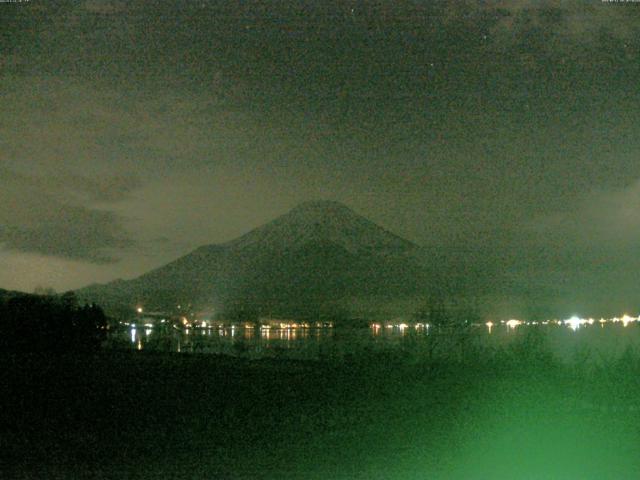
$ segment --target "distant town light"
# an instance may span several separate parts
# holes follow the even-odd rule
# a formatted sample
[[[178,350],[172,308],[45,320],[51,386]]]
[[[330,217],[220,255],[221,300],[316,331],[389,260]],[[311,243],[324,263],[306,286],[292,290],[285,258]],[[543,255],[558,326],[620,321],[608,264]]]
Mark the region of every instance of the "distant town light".
[[[576,330],[582,325],[583,325],[588,322],[587,321],[576,316],[574,316],[564,321],[565,325],[568,325],[571,329]]]
[[[139,313],[139,314],[143,312],[143,308],[141,307],[137,307],[137,313]]]
[[[629,315],[625,314],[621,319],[622,322],[624,327],[625,327],[631,322],[636,321],[636,318],[630,317]]]
[[[516,327],[521,325],[523,322],[519,320],[515,319],[511,319],[506,322],[507,327],[511,329],[515,329]]]

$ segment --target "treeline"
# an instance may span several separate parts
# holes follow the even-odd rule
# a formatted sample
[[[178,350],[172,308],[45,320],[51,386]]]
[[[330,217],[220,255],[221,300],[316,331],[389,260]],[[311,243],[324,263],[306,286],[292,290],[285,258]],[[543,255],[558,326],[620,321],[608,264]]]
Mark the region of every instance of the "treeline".
[[[0,347],[6,352],[51,352],[88,351],[98,348],[106,336],[107,318],[101,308],[94,304],[81,306],[72,292],[59,295],[41,295],[17,293],[10,294],[7,292],[0,296]]]
[[[474,298],[454,298],[436,295],[430,295],[425,298],[412,315],[412,320],[419,322],[426,323],[440,330],[445,330],[458,329],[467,325],[482,322],[481,310],[478,305],[478,301]]]
[[[337,326],[352,325],[355,321],[353,316],[349,310],[338,302],[304,299],[302,300],[280,301],[275,300],[260,302],[253,301],[229,302],[217,312],[218,319],[233,322],[255,322],[262,318],[274,318],[313,323],[318,322],[330,322]]]

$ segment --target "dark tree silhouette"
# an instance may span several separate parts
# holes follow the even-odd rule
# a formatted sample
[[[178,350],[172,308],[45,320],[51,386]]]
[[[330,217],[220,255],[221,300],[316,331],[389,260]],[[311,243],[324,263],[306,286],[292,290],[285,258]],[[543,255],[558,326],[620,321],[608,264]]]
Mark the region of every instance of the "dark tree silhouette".
[[[434,327],[441,329],[447,327],[452,321],[450,313],[446,309],[444,300],[438,296],[429,296],[414,314],[414,320],[420,322],[427,323]]]
[[[5,351],[16,352],[55,352],[89,350],[97,349],[106,335],[107,319],[101,308],[95,304],[80,306],[72,291],[59,296],[47,296],[23,294],[16,294],[0,297],[0,343]]]

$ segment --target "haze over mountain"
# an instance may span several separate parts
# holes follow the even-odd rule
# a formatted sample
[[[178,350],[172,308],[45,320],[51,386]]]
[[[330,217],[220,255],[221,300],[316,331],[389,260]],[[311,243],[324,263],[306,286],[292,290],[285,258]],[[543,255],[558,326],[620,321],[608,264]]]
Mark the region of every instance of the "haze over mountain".
[[[118,280],[105,285],[94,285],[77,291],[81,298],[98,302],[109,308],[142,305],[147,309],[174,310],[178,304],[192,304],[195,309],[206,310],[237,318],[265,315],[341,315],[358,316],[367,314],[372,310],[418,298],[426,292],[427,272],[422,260],[419,246],[390,232],[359,215],[343,204],[329,201],[314,201],[304,203],[272,221],[226,243],[206,245],[168,264],[128,281]]]

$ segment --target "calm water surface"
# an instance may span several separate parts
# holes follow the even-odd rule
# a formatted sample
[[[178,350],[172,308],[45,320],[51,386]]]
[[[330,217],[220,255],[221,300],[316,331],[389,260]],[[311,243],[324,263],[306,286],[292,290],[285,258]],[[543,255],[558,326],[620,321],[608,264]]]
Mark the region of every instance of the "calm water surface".
[[[621,324],[587,325],[574,329],[561,325],[551,325],[532,327],[524,325],[514,328],[498,324],[490,329],[483,325],[469,327],[465,333],[437,333],[428,328],[412,326],[344,329],[340,328],[256,328],[234,327],[179,330],[172,327],[123,327],[111,333],[108,340],[108,347],[175,352],[224,354],[253,358],[284,358],[301,359],[340,358],[384,352],[411,357],[416,359],[445,352],[449,355],[471,355],[479,349],[488,349],[504,347],[523,339],[533,328],[538,329],[550,351],[559,358],[565,360],[592,361],[619,357],[629,350],[640,350],[640,325],[635,323],[625,326]]]

